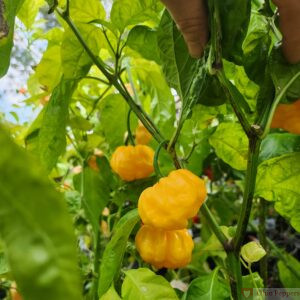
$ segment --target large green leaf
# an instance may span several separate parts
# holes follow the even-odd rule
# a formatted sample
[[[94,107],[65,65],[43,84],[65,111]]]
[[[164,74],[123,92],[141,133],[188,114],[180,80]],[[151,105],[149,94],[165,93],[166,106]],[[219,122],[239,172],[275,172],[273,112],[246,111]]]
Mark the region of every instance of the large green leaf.
[[[264,198],[270,201],[275,201],[275,209],[283,216],[288,219],[293,227],[298,231],[300,231],[300,194],[299,190],[300,170],[300,152],[292,153],[273,158],[264,162],[258,166],[258,170],[256,190],[256,195]]]
[[[92,64],[92,60],[86,52],[74,34],[71,29],[67,29],[64,35],[61,48],[61,56],[63,72],[66,79],[79,78],[86,75],[90,68]],[[98,56],[101,46],[104,45],[103,35],[101,29],[93,25],[88,24],[78,23],[77,27],[84,40],[93,53]]]
[[[59,83],[61,76],[62,71],[61,68],[61,62],[60,47],[59,45],[55,45],[53,46],[48,48],[43,54],[43,56],[40,62],[37,66],[35,75],[36,75],[40,84],[43,85],[44,89],[50,92]]]
[[[300,285],[300,277],[295,276],[295,274],[291,272],[291,270],[287,267],[286,263],[281,260],[279,260],[277,264],[279,273],[279,277],[281,282],[285,288],[292,288],[299,287]],[[287,263],[293,266],[295,270],[298,270],[298,275],[300,275],[300,263],[296,258],[286,253],[284,255]]]
[[[0,78],[4,76],[7,72],[9,67],[10,61],[11,52],[13,45],[14,26],[15,22],[15,17],[18,12],[24,1],[25,0],[2,0],[0,3],[0,55],[1,59],[0,66]]]
[[[128,112],[128,105],[125,101],[120,94],[112,94],[101,100],[100,108],[100,127],[102,131],[106,141],[109,145],[111,152],[118,146],[123,145],[125,133],[127,129],[126,123]]]
[[[114,287],[112,285],[109,290],[99,299],[102,300],[121,300],[121,299],[117,292],[116,292]]]
[[[105,19],[106,14],[103,6],[99,0],[91,0],[87,1],[83,0],[74,0],[70,1],[70,13],[72,20],[79,22],[87,23],[96,19]]]
[[[151,21],[158,22],[159,18],[159,13],[162,9],[162,6],[159,1],[155,0],[114,0],[114,2],[111,11],[110,17],[113,24],[122,32],[124,31],[127,26],[131,25],[135,25],[147,21]]]
[[[132,49],[136,51],[140,54],[141,54],[143,58],[150,60],[152,60],[158,63],[160,63],[159,53],[158,50],[157,31],[154,30],[149,27],[140,25],[138,25],[131,29],[128,36],[127,41],[127,45]]]
[[[293,65],[288,64],[282,55],[280,49],[273,50],[269,64],[270,72],[274,85],[276,89],[276,92],[278,95],[287,84],[296,74],[300,72],[300,63]],[[299,76],[290,87],[287,91],[285,101],[291,101],[300,98],[300,76]]]
[[[243,44],[243,51],[244,53],[243,62],[246,72],[250,79],[258,84],[262,84],[264,79],[265,68],[266,68],[269,50],[271,43],[271,38],[269,34],[268,24],[267,19],[263,16],[259,14],[252,14],[248,32],[247,36]]]
[[[194,59],[190,56],[185,42],[182,35],[179,31],[167,10],[166,9],[162,17],[158,31],[158,42],[163,70],[168,83],[170,87],[175,88],[182,101],[185,101],[188,95],[189,90],[197,70],[196,69],[196,59]]]
[[[25,0],[21,8],[18,13],[18,17],[26,27],[27,29],[31,28],[39,11],[40,7],[44,4],[44,0]]]
[[[126,248],[128,239],[132,230],[139,220],[138,210],[136,209],[129,212],[124,216],[120,220],[114,229],[113,235],[110,241],[107,245],[103,254],[100,267],[99,274],[99,282],[98,293],[99,297],[105,294],[108,290],[113,282],[114,278],[118,276]],[[134,299],[139,299],[137,298],[131,298]]]
[[[99,229],[99,219],[102,212],[105,207],[110,199],[110,188],[112,181],[112,174],[110,168],[107,168],[108,163],[107,159],[103,157],[98,160],[98,167],[102,171],[98,172],[88,167],[84,168],[83,173],[74,178],[75,182],[76,189],[80,191],[83,195],[82,202],[86,215],[92,225],[96,236]]]
[[[145,268],[141,268],[134,270],[129,270],[125,272],[126,276],[122,286],[122,298],[125,300],[139,299],[140,300],[179,300],[175,292],[165,278],[156,274],[150,270]]]
[[[192,281],[187,291],[184,300],[197,300],[199,299],[204,300],[213,300],[217,299],[224,300],[230,299],[230,291],[229,286],[218,278],[219,268],[217,267],[214,271],[207,275],[200,276]]]
[[[260,162],[270,159],[274,157],[280,156],[284,154],[295,152],[300,152],[300,135],[293,134],[287,133],[272,133],[274,134],[269,134],[263,141],[261,145],[261,149],[259,158]]]
[[[250,19],[251,9],[251,0],[223,0],[225,1],[218,2],[220,11],[222,31],[222,47],[223,55],[225,58],[238,64],[242,64],[242,44],[247,32]]]
[[[53,91],[52,95],[43,115],[43,119],[41,127],[39,133],[39,153],[41,162],[49,173],[55,165],[59,156],[65,151],[66,143],[66,127],[68,116],[68,109],[69,101],[72,96],[73,92],[76,87],[76,82],[71,80],[66,80],[62,79],[60,83],[56,87]]]
[[[216,152],[217,156],[232,167],[238,170],[245,170],[247,166],[248,143],[248,139],[240,125],[236,123],[221,123],[218,127],[214,134],[210,137],[209,142],[214,148]]]
[[[27,154],[17,146],[11,140],[1,127],[0,132],[0,229],[1,235],[6,245],[11,270],[19,288],[25,299],[36,300],[63,300],[68,299],[81,300],[81,287],[78,270],[75,239],[70,218],[64,201],[49,181],[41,169],[38,161]]]

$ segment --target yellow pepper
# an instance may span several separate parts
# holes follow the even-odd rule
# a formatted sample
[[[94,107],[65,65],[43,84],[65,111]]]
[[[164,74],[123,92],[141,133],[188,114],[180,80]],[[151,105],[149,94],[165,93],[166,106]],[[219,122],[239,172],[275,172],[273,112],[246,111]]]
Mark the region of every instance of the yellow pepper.
[[[271,126],[271,128],[281,128],[292,133],[296,134],[300,134],[300,99],[299,99],[291,104],[280,104],[277,108],[274,115]]]
[[[163,267],[172,269],[186,266],[191,260],[191,256],[194,245],[192,238],[186,229],[178,230],[172,230],[168,231],[145,225],[143,225],[138,232],[135,239],[138,252],[144,261],[159,269]]]
[[[148,130],[144,127],[142,123],[139,123],[138,127],[137,128],[135,133],[136,139],[136,143],[138,144],[145,145],[149,143],[152,137],[152,136]]]
[[[167,230],[176,230],[186,228],[188,223],[188,219],[195,216],[204,201],[206,197],[206,190],[204,181],[189,171],[184,169],[180,169],[171,172],[167,177],[162,178],[155,185],[144,190],[140,196],[138,206],[139,214],[144,224]]]
[[[114,172],[118,174],[123,180],[128,181],[132,181],[148,177],[154,170],[153,165],[154,151],[149,147],[144,145],[140,145],[134,146],[128,145],[130,146],[121,146],[117,148],[113,154],[111,159],[110,164]]]

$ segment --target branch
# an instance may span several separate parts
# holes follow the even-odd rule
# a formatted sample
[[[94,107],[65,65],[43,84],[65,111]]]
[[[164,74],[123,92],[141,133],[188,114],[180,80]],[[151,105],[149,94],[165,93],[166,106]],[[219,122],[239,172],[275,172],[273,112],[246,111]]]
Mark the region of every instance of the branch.
[[[235,253],[238,254],[240,250],[246,231],[249,220],[255,188],[259,152],[261,141],[258,137],[252,137],[249,141],[248,163],[245,181],[245,187],[242,206],[238,222],[236,234],[233,241]]]

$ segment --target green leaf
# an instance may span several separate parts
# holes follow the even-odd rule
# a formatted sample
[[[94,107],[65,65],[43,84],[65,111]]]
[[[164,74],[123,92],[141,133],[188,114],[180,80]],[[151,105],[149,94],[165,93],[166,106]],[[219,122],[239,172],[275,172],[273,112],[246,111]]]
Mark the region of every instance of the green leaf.
[[[40,8],[43,4],[44,6],[44,0],[25,0],[21,8],[18,13],[18,18],[20,19],[27,29],[30,29],[32,26],[35,20]]]
[[[203,88],[198,100],[197,103],[200,104],[208,106],[218,106],[223,104],[226,102],[227,98],[226,93],[225,95],[224,90],[216,76],[207,76],[206,80],[205,80]]]
[[[50,91],[48,92],[52,91],[55,86],[59,83],[61,76],[62,71],[61,68],[61,62],[60,47],[59,45],[55,45],[53,46],[48,48],[43,54],[43,56],[40,62],[37,66],[36,71],[36,75],[40,84],[44,86],[45,90]]]
[[[299,233],[300,229],[300,194],[298,186],[299,186],[300,174],[300,152],[288,154],[268,160],[259,165],[256,186],[256,195],[264,198],[270,201],[275,201],[275,209],[283,216],[290,221],[291,224]]]
[[[179,31],[167,10],[165,10],[160,23],[158,31],[158,43],[163,70],[167,81],[170,87],[175,88],[182,101],[185,102],[187,98],[189,90],[197,70],[196,71],[197,60],[192,58],[189,54],[187,47],[182,35]]]
[[[71,222],[64,200],[49,181],[41,169],[38,161],[27,154],[22,149],[15,145],[1,127],[0,132],[0,183],[0,233],[6,245],[9,262],[13,276],[16,280],[18,287],[25,299],[38,300],[63,300],[68,299],[81,300],[81,286],[77,263],[76,245]]]
[[[245,170],[247,166],[248,143],[248,139],[240,125],[236,123],[221,123],[218,127],[214,134],[210,137],[209,142],[214,148],[216,152],[217,156],[232,167],[238,170]]]
[[[61,48],[61,56],[63,72],[66,79],[79,78],[85,76],[88,71],[92,65],[92,61],[74,34],[71,29],[67,29],[64,35]],[[101,29],[93,25],[88,24],[78,23],[76,25],[84,40],[93,53],[98,56],[101,46],[104,45],[104,40],[103,35]]]
[[[138,25],[131,29],[127,38],[127,45],[132,49],[138,52],[143,58],[157,62],[159,65],[160,61],[158,49],[157,31],[154,30],[149,27],[140,25]]]
[[[96,19],[105,19],[106,14],[103,6],[99,0],[91,0],[87,1],[83,0],[73,0],[71,1],[70,2],[70,15],[72,19],[73,20],[77,22],[87,23]]]
[[[197,299],[206,300],[213,300],[217,299],[224,300],[230,299],[230,291],[229,286],[218,278],[219,268],[217,267],[208,275],[200,276],[193,280],[190,285],[186,293],[185,298],[187,300],[199,300]]]
[[[247,32],[250,19],[251,9],[251,0],[236,0],[234,1],[228,0],[219,2],[220,14],[221,18],[222,34],[222,49],[224,58],[225,58],[238,64],[242,64],[242,44]]]
[[[258,84],[262,84],[264,80],[264,75],[271,43],[271,38],[269,34],[268,23],[265,17],[259,14],[252,14],[248,32],[247,36],[243,44],[243,51],[244,53],[243,62],[245,70],[250,79]]]
[[[74,178],[75,184],[76,189],[80,191],[83,195],[82,200],[82,204],[85,211],[86,215],[93,227],[96,236],[99,229],[99,219],[103,210],[109,201],[110,199],[110,190],[112,178],[112,174],[110,168],[108,168],[109,164],[106,158],[105,157],[99,158],[97,162],[100,170],[100,173],[88,167],[84,168],[83,173],[79,174]]]
[[[138,269],[125,271],[126,276],[122,286],[122,298],[125,300],[137,299],[142,300],[162,300],[160,299],[169,300],[179,300],[175,292],[165,278],[161,276],[156,274],[150,270],[145,268]]]
[[[290,270],[282,260],[279,260],[277,264],[279,273],[279,277],[281,282],[285,288],[292,288],[299,287],[300,285],[300,278],[296,276]],[[300,270],[300,263],[296,258],[286,253],[284,255],[287,262],[289,264],[293,266],[295,270]]]
[[[106,141],[109,145],[112,152],[116,147],[124,144],[125,133],[127,130],[126,122],[128,113],[128,105],[120,94],[112,94],[102,99],[100,105],[100,121],[101,119],[100,128],[102,131]]]
[[[68,109],[69,101],[76,87],[76,82],[68,80],[61,80],[54,90],[44,112],[42,124],[39,133],[39,153],[41,162],[49,173],[55,165],[57,161],[59,156],[65,151],[66,143],[66,127],[68,116]]]
[[[15,17],[18,12],[24,1],[25,0],[2,0],[0,3],[0,55],[1,59],[0,68],[0,78],[4,76],[7,72],[10,64],[10,60],[11,52],[13,45],[14,26],[15,22]]]
[[[264,284],[262,279],[259,274],[260,273],[255,272],[254,273],[253,272],[251,277],[251,274],[245,276],[242,276],[242,284],[243,288],[264,288]]]
[[[157,23],[159,19],[159,13],[162,9],[162,5],[156,0],[114,0],[110,15],[111,21],[122,33],[128,25],[135,25],[147,21],[151,21]]]
[[[260,162],[285,154],[295,152],[300,152],[300,135],[293,134],[287,133],[275,133],[273,134],[269,134],[263,141],[261,145],[261,149],[259,158]]]
[[[120,296],[118,294],[115,290],[115,289],[112,285],[108,291],[99,299],[102,300],[121,300]]]
[[[124,254],[126,250],[127,242],[132,230],[139,220],[139,217],[137,209],[134,209],[122,217],[114,229],[113,235],[110,241],[107,245],[104,251],[101,262],[99,273],[99,280],[98,293],[99,297],[105,294],[111,285],[114,279],[118,276],[119,272],[122,262]]]
[[[7,257],[4,252],[3,253],[1,247],[0,250],[0,278],[1,276],[2,275],[8,273],[10,271],[7,259]]]
[[[273,82],[276,89],[276,93],[279,94],[281,91],[287,84],[296,74],[300,72],[300,63],[292,65],[288,64],[285,60],[281,53],[280,49],[276,49],[272,51],[272,52],[269,64],[270,71]],[[293,100],[300,98],[300,75],[289,88],[286,93],[286,98],[284,102],[290,102]]]

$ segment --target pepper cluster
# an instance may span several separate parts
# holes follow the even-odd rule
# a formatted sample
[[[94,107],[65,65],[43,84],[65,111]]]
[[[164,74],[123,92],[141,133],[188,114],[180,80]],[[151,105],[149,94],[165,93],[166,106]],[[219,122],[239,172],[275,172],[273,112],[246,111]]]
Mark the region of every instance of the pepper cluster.
[[[184,169],[180,169],[171,172],[167,177],[162,178],[155,185],[144,190],[140,196],[138,204],[139,213],[143,224],[136,236],[136,245],[137,249],[144,261],[148,262],[157,268],[177,268],[185,266],[190,262],[192,252],[194,245],[192,238],[186,228],[188,224],[188,219],[196,215],[206,197],[206,190],[204,181],[189,171]]]

